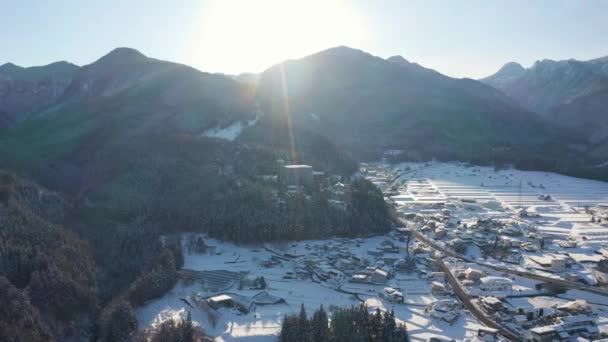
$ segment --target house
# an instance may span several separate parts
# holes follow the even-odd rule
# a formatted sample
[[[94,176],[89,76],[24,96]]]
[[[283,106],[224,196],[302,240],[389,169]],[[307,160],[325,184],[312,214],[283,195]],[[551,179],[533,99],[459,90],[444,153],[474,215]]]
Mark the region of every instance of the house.
[[[442,296],[447,294],[448,292],[445,284],[435,281],[433,281],[432,284],[431,293],[436,296]]]
[[[393,265],[398,259],[398,257],[394,256],[386,256],[386,255],[382,257],[382,261],[387,265]]]
[[[344,196],[346,189],[346,185],[340,182],[337,182],[332,186],[328,189],[331,193],[333,198],[336,199],[342,199]]]
[[[384,298],[390,302],[395,303],[403,303],[404,301],[404,297],[403,293],[393,288],[389,287],[385,287],[379,294],[382,298]]]
[[[591,336],[597,336],[599,332],[597,325],[597,317],[593,315],[576,315],[574,316],[570,316],[560,317],[558,320],[560,326],[566,331],[570,334],[583,333],[587,334]]]
[[[301,185],[306,186],[311,186],[313,183],[313,170],[312,166],[308,165],[284,165],[280,171],[279,178],[284,185],[291,186],[297,186]]]
[[[557,330],[557,326],[541,326],[539,327],[535,327],[529,330],[530,332],[531,338],[533,342],[553,342],[554,338],[558,338]]]
[[[487,341],[489,342],[498,340],[498,330],[493,328],[485,327],[479,327],[478,330],[477,335],[477,339],[481,341]]]
[[[464,272],[464,278],[468,280],[477,281],[479,281],[483,276],[484,278],[485,274],[483,271],[477,269],[471,268],[467,268]]]
[[[385,284],[388,278],[388,273],[385,271],[381,269],[377,269],[371,274],[370,278],[370,282],[376,284]]]
[[[549,269],[554,272],[562,272],[566,269],[568,260],[565,256],[561,255],[553,254],[548,254],[540,256],[530,256],[529,258],[541,266]]]
[[[371,249],[367,251],[367,254],[372,256],[379,257],[383,256],[384,253],[382,251],[375,249]]]
[[[388,278],[388,273],[380,268],[369,267],[364,270],[355,273],[351,275],[350,282],[358,283],[377,284],[385,284]]]
[[[445,282],[445,273],[443,272],[431,272],[427,274],[427,278],[428,280],[439,281]]]
[[[433,318],[442,320],[451,324],[456,321],[459,315],[459,311],[461,308],[460,304],[454,300],[440,300],[431,304],[431,308],[430,315]]]
[[[534,342],[551,342],[556,340],[561,341],[569,341],[571,336],[575,334],[584,334],[588,337],[595,338],[600,334],[596,323],[596,317],[585,315],[577,315],[575,316],[567,316],[558,318],[557,323],[552,325],[536,327],[529,330],[533,341]]]
[[[480,297],[479,302],[480,306],[487,312],[491,314],[504,310],[504,304],[501,300],[496,297],[490,296],[486,296],[484,297]]]
[[[548,315],[552,314],[556,311],[552,306],[551,298],[539,296],[540,297],[524,298],[511,298],[507,301],[510,304],[508,308],[512,315],[523,316],[526,322],[536,320]]]
[[[481,285],[480,283],[480,290],[488,292],[507,292],[512,290],[512,284],[513,284],[512,280],[507,278],[491,276],[488,276],[480,278]]]
[[[251,305],[251,303],[247,303],[244,299],[233,295],[222,294],[220,295],[214,296],[207,299],[206,301],[208,305],[217,310],[223,307],[230,308],[234,308],[238,309],[242,313],[248,313]]]
[[[447,236],[447,230],[443,228],[437,228],[435,231],[435,238],[437,239],[441,239]]]
[[[516,210],[516,214],[520,217],[527,217],[529,215],[526,209],[522,208],[519,208]]]

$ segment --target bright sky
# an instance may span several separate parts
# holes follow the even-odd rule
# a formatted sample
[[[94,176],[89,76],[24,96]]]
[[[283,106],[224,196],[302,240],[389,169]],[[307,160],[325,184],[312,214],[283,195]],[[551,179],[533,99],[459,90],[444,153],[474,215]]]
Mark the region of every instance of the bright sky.
[[[116,47],[125,46],[136,48],[148,56],[187,64],[204,71],[229,73],[258,72],[285,59],[301,57],[336,45],[345,45],[361,49],[382,57],[400,54],[406,58],[451,76],[479,78],[494,72],[506,62],[515,61],[529,67],[537,59],[588,59],[608,55],[608,1],[600,0],[577,1],[547,0],[469,0],[465,1],[407,0],[354,0],[350,1],[314,0],[295,1],[283,0],[184,0],[172,1],[150,0],[90,0],[84,1],[62,0],[0,0],[0,65],[9,61],[22,66],[41,65],[60,60],[67,60],[80,65],[90,63]]]

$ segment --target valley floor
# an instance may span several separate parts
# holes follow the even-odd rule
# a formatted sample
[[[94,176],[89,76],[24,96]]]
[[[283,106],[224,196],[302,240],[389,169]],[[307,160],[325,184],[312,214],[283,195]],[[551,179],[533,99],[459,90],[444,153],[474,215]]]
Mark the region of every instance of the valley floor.
[[[279,332],[282,317],[299,312],[302,303],[310,314],[321,305],[330,311],[332,306],[349,306],[365,302],[370,309],[395,310],[397,320],[406,324],[412,341],[426,341],[429,337],[442,336],[457,340],[475,340],[482,325],[465,309],[452,309],[454,316],[450,319],[435,305],[439,302],[454,306],[459,304],[449,285],[441,295],[430,289],[438,283],[443,283],[444,275],[427,262],[435,253],[424,243],[413,239],[408,248],[402,229],[383,236],[361,239],[333,239],[252,246],[241,246],[206,238],[207,252],[200,254],[188,252],[187,243],[193,237],[183,236],[185,254],[184,275],[176,287],[163,297],[147,303],[136,311],[140,327],[154,327],[166,319],[184,317],[189,310],[194,321],[218,341],[274,341]],[[501,265],[560,279],[576,276],[591,287],[598,283],[593,271],[598,261],[608,256],[602,254],[608,240],[608,229],[603,222],[591,222],[591,218],[600,217],[608,201],[608,183],[574,178],[550,173],[471,167],[456,163],[407,163],[394,166],[378,165],[363,166],[362,173],[385,191],[385,196],[402,216],[429,218],[440,215],[444,209],[447,235],[439,237],[437,231],[424,233],[442,248],[450,246],[450,241],[471,232],[459,232],[453,223],[475,225],[479,219],[501,222],[503,228],[520,229],[524,237],[511,235],[505,230],[480,238],[492,241],[509,241],[510,259],[489,257],[483,254],[478,244],[470,243],[461,256],[495,265]],[[513,289],[501,294],[483,292],[476,283],[463,286],[471,297],[497,296],[505,302],[547,294],[536,287],[540,282],[522,277],[512,276]],[[546,306],[554,306],[576,299],[585,299],[590,303],[600,331],[608,332],[608,297],[577,290],[568,290]],[[561,242],[572,243],[568,250],[569,265],[567,270],[558,272],[539,265],[530,258],[562,253]],[[352,282],[356,275],[371,270],[384,270],[389,276],[378,284]],[[268,287],[262,289],[240,289],[239,279],[252,279],[263,276]],[[393,303],[381,294],[386,286],[403,292],[403,303]],[[530,232],[547,238],[547,245],[541,249],[530,243],[530,250],[524,250]],[[230,298],[232,307],[210,307],[210,298],[224,294]],[[446,258],[446,262],[451,272],[477,266]],[[399,261],[414,255],[415,265],[406,272],[396,266]],[[489,276],[505,276],[500,272],[488,269],[479,269]],[[421,222],[411,221],[408,229],[423,229]],[[520,326],[509,327],[525,336]]]

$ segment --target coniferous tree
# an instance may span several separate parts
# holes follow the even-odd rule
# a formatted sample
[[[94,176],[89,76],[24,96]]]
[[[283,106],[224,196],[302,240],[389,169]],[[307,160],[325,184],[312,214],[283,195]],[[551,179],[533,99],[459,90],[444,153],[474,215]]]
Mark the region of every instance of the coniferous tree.
[[[182,330],[183,341],[186,342],[194,342],[194,331],[191,313],[188,311],[186,320],[183,325]]]
[[[298,341],[303,342],[309,342],[310,338],[310,332],[309,323],[304,304],[301,304],[300,312],[298,316],[297,324],[298,328],[297,327],[298,333]]]
[[[327,314],[322,306],[314,312],[310,320],[306,318],[306,313],[302,305],[299,315],[289,315],[284,318],[279,338],[279,342],[299,342],[303,341],[320,342],[405,342],[409,341],[405,325],[398,325],[393,311],[383,313],[378,308],[374,313],[369,313],[365,305],[335,310],[328,325]]]
[[[322,305],[313,315],[311,323],[311,335],[312,341],[328,341],[330,335],[328,323],[328,318],[326,313]]]
[[[279,338],[279,342],[292,342],[297,341],[297,337],[298,331],[297,332],[298,324],[298,318],[293,315],[288,315],[284,317]]]

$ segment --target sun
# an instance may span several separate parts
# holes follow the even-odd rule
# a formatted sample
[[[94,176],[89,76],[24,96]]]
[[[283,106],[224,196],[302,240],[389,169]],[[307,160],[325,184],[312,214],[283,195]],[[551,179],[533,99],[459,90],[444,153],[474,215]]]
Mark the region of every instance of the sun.
[[[365,38],[365,31],[363,23],[345,1],[287,1],[271,0],[253,1],[217,0],[206,5],[201,16],[200,29],[188,52],[195,55],[189,57],[197,60],[193,63],[204,70],[237,73],[247,71],[258,72],[285,59],[300,57],[332,46],[343,45],[359,46]]]

